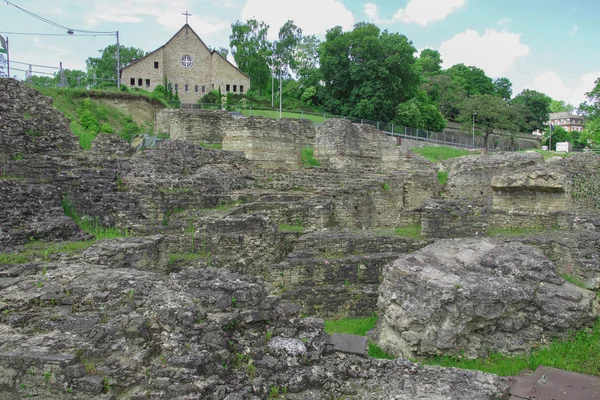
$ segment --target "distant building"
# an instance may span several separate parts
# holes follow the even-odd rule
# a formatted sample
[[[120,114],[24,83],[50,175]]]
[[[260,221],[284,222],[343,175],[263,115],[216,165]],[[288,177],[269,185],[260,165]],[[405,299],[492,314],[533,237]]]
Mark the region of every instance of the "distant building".
[[[182,103],[195,103],[209,91],[221,89],[222,94],[233,93],[239,94],[247,92],[250,88],[250,77],[237,68],[217,52],[210,50],[188,24],[185,24],[166,44],[142,58],[133,61],[122,69],[121,73],[122,83],[131,88],[140,88],[151,91],[158,85],[163,85],[166,77],[167,85],[172,87],[173,92],[177,92]]]
[[[559,126],[563,127],[566,131],[570,132],[574,131],[581,132],[583,131],[585,121],[583,116],[578,115],[567,112],[559,112],[557,113],[551,113],[550,112],[548,126],[551,122],[555,127]]]

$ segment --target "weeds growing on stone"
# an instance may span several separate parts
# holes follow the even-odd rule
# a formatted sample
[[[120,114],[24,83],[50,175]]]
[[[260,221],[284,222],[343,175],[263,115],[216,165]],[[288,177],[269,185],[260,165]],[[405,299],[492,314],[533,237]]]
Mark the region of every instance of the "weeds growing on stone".
[[[283,232],[303,232],[304,228],[302,224],[298,222],[298,224],[291,225],[287,224],[280,224],[279,226],[279,230]]]
[[[306,147],[302,149],[301,154],[301,158],[304,166],[307,167],[316,167],[320,166],[320,162],[316,159],[314,157],[314,149],[309,147]]]
[[[448,179],[448,171],[438,171],[437,174],[440,185],[444,185],[447,183]]]
[[[542,233],[543,232],[547,232],[552,230],[556,231],[560,228],[556,227],[550,227],[539,225],[534,226],[524,227],[492,227],[488,228],[487,232],[488,236],[523,236]]]
[[[532,350],[530,354],[511,356],[494,353],[485,358],[473,359],[468,359],[458,356],[437,357],[421,360],[423,363],[474,370],[479,370],[503,376],[517,375],[524,370],[534,370],[541,365],[547,366],[569,371],[599,376],[600,372],[600,320],[598,320],[592,329],[588,328],[570,335],[567,339],[554,341],[548,346]]]
[[[418,239],[422,238],[421,233],[421,225],[419,224],[413,224],[415,225],[410,225],[399,227],[394,230],[395,234],[399,235],[399,236],[407,238]]]
[[[577,276],[571,275],[567,273],[563,273],[559,275],[567,281],[581,288],[586,289],[584,282]]]
[[[85,216],[81,217],[68,197],[64,197],[61,202],[65,215],[72,218],[82,231],[94,236],[97,240],[104,239],[109,239],[127,237],[132,236],[128,230],[121,229],[114,227],[105,227],[100,224],[97,218],[92,218]]]
[[[57,243],[50,243],[34,241],[25,245],[23,251],[12,253],[0,253],[0,264],[22,264],[38,260],[43,261],[48,261],[53,254],[61,253],[72,254],[78,253],[88,248],[96,242],[94,241],[88,241]]]
[[[419,148],[412,148],[412,151],[423,156],[432,162],[436,163],[448,159],[473,154],[467,150],[450,147],[442,146],[426,146]]]

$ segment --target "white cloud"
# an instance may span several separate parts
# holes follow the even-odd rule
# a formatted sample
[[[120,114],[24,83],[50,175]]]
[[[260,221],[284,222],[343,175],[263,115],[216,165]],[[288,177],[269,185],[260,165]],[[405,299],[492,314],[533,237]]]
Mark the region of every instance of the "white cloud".
[[[574,37],[578,30],[578,26],[577,24],[573,24],[570,32],[569,33],[569,37],[573,38]]]
[[[497,25],[502,27],[503,26],[509,25],[512,21],[512,19],[508,17],[507,17],[500,19],[497,23]]]
[[[430,23],[442,20],[458,9],[464,7],[466,0],[409,0],[405,8],[397,10],[392,19],[388,20],[379,18],[378,9],[376,5],[372,3],[365,4],[364,11],[371,21],[378,23],[387,24],[395,22],[415,23],[426,27]]]
[[[595,80],[600,78],[600,71],[592,73],[588,73],[583,75],[571,85],[565,84],[556,72],[552,71],[547,71],[538,75],[533,82],[525,86],[525,88],[539,91],[544,93],[556,100],[562,100],[577,107],[581,103],[586,100],[585,93],[593,90]]]
[[[322,35],[329,29],[337,25],[341,26],[346,30],[352,30],[355,21],[352,13],[338,0],[305,0],[301,2],[294,0],[247,0],[247,1],[241,12],[241,20],[245,21],[252,18],[263,21],[270,26],[269,37],[272,40],[276,38],[279,30],[287,20],[293,20],[296,25],[303,30],[304,35]]]
[[[529,54],[530,51],[529,46],[520,42],[521,35],[517,33],[511,33],[503,31],[498,32],[494,29],[486,29],[482,37],[478,32],[468,29],[467,30],[440,44],[439,50],[444,61],[443,67],[448,68],[455,64],[462,63],[468,66],[476,66],[483,69],[487,75],[494,78],[507,75],[507,72],[518,58],[523,57]]]
[[[229,24],[214,18],[209,18],[204,14],[199,12],[195,14],[194,8],[189,0],[171,0],[168,2],[161,0],[131,0],[127,1],[117,0],[96,0],[90,12],[86,14],[84,18],[87,24],[92,27],[101,22],[132,23],[137,23],[144,22],[147,18],[151,18],[155,20],[160,24],[170,29],[175,30],[181,28],[185,22],[185,18],[182,14],[184,10],[189,10],[192,15],[189,20],[189,23],[198,34],[210,34],[221,31],[229,26]]]

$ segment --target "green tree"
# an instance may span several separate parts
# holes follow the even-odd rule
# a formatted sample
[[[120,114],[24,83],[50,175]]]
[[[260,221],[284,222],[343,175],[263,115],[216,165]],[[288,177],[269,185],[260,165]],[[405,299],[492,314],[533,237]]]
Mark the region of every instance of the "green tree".
[[[91,57],[86,60],[87,75],[91,84],[99,85],[101,82],[112,81],[115,85],[117,81],[116,43],[115,45],[110,45],[103,49],[99,50],[102,55],[98,58]],[[130,64],[132,60],[142,58],[145,54],[143,50],[138,48],[120,46],[120,63],[121,67]]]
[[[493,83],[495,89],[495,93],[506,101],[510,100],[512,96],[512,83],[509,79],[505,77],[495,79]]]
[[[29,81],[32,85],[43,86],[56,86],[58,82],[58,80],[56,76],[40,76],[34,75],[30,77]]]
[[[595,86],[591,91],[586,93],[587,100],[579,106],[579,112],[586,117],[586,121],[583,133],[581,137],[582,141],[591,143],[594,146],[600,146],[600,77],[595,82]]]
[[[322,90],[324,105],[331,113],[375,120],[392,121],[396,116],[398,104],[415,96],[421,79],[414,64],[415,49],[406,36],[395,33],[383,32],[374,24],[361,22],[355,25],[353,31],[345,32],[338,26],[327,31],[326,40],[320,45],[320,68],[324,86]]]
[[[456,82],[464,88],[469,96],[488,94],[495,94],[495,88],[492,79],[487,76],[483,70],[474,66],[470,66],[468,67],[463,64],[456,64],[447,70],[447,73],[451,75]]]
[[[297,68],[295,56],[299,44],[302,40],[302,30],[296,26],[292,20],[288,20],[280,29],[278,35],[278,40],[275,44],[275,56],[278,63],[278,70],[287,77],[289,74],[290,67],[293,70]]]
[[[574,139],[570,132],[569,132],[560,126],[554,126],[552,133],[550,127],[546,127],[544,131],[544,135],[542,141],[542,145],[548,145],[551,137],[552,142],[550,150],[556,150],[556,144],[559,142],[569,142],[573,143]]]
[[[513,112],[508,104],[500,97],[494,95],[487,94],[483,95],[475,95],[467,99],[459,115],[459,122],[461,122],[465,130],[471,130],[473,119],[473,114],[476,113],[475,124],[475,130],[478,135],[484,137],[484,149],[488,149],[488,139],[490,135],[494,134],[507,136],[518,130],[517,124],[515,120]]]
[[[422,90],[426,92],[429,97],[437,104],[439,110],[446,119],[452,120],[456,120],[458,116],[463,103],[467,97],[466,90],[454,80],[448,73],[443,72],[438,74],[426,77],[420,88]]]
[[[225,58],[226,60],[229,53],[229,49],[225,47],[220,47],[214,48],[210,46],[208,47],[211,52],[214,51],[215,51]]]
[[[552,98],[550,106],[550,112],[552,113],[565,112],[573,113],[574,111],[574,106],[570,104],[563,101],[560,101],[554,100]]]
[[[409,100],[398,105],[397,110],[397,114],[394,123],[410,127],[429,130],[437,132],[443,131],[447,127],[447,122],[434,103],[429,98],[426,93],[421,91],[417,96]]]
[[[302,41],[298,44],[295,56],[295,63],[292,67],[292,70],[295,74],[302,87],[308,87],[312,86],[316,89],[321,79],[320,77],[319,64],[319,55],[318,51],[320,42],[315,35],[311,35],[307,36],[303,36]]]
[[[262,93],[266,91],[270,84],[271,72],[269,65],[269,59],[272,54],[272,45],[267,39],[267,34],[269,27],[263,22],[259,22],[254,19],[250,19],[245,23],[238,21],[232,24],[232,33],[230,36],[230,48],[235,61],[238,67],[252,78],[252,87]]]
[[[419,71],[423,74],[432,74],[437,73],[441,71],[441,65],[443,61],[439,52],[440,51],[429,49],[424,49],[416,60],[415,64]]]
[[[513,104],[524,104],[527,108],[527,112],[525,116],[525,123],[524,127],[529,133],[537,130],[543,130],[548,120],[549,120],[550,106],[552,99],[543,93],[533,90],[525,89],[515,97],[512,101]]]

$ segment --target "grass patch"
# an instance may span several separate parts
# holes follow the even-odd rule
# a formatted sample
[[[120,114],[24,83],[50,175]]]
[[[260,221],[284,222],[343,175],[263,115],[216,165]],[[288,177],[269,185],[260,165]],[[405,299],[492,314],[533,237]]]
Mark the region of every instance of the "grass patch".
[[[423,156],[432,162],[436,163],[448,159],[473,154],[467,150],[444,146],[427,146],[419,148],[412,148],[412,151]]]
[[[320,166],[320,162],[316,159],[314,157],[314,149],[312,148],[306,147],[302,149],[301,154],[301,158],[304,166],[307,167],[315,167]]]
[[[406,238],[418,239],[422,238],[421,233],[421,226],[420,224],[417,224],[413,225],[409,225],[401,227],[396,228],[394,231],[395,234]]]
[[[329,334],[338,333],[349,334],[361,336],[365,336],[368,331],[374,328],[378,318],[375,313],[371,316],[366,318],[347,318],[331,320],[325,320],[325,332]],[[394,359],[396,358],[384,351],[375,343],[369,340],[369,346],[368,353],[371,358]]]
[[[567,281],[581,288],[586,289],[586,287],[582,279],[577,276],[574,276],[567,273],[563,273],[559,275]]]
[[[292,112],[282,111],[282,118],[305,119],[309,120],[316,123],[322,123],[331,117],[324,116],[323,114],[319,115],[308,114],[299,112]],[[279,119],[279,110],[267,110],[245,109],[240,112],[246,117],[257,116],[274,119]]]
[[[555,340],[549,346],[532,350],[529,355],[508,356],[500,354],[493,354],[486,358],[478,359],[466,359],[455,356],[436,357],[419,361],[430,364],[474,370],[478,370],[504,376],[516,375],[525,370],[534,370],[541,365],[552,367],[564,370],[598,376],[600,375],[600,318],[591,329],[586,329],[572,334],[566,340]]]
[[[283,232],[303,232],[304,228],[302,224],[296,224],[292,225],[288,224],[280,224],[279,226],[279,230]]]
[[[195,253],[174,253],[169,255],[168,265],[172,265],[177,262],[189,262],[198,260],[202,259],[206,259],[211,257],[211,252],[202,251]]]
[[[97,240],[127,237],[131,236],[131,232],[127,230],[121,229],[114,227],[105,227],[100,224],[97,218],[92,218],[85,216],[81,217],[78,213],[68,197],[64,197],[61,202],[65,215],[72,218],[82,231],[94,236]]]
[[[437,174],[440,185],[444,185],[447,183],[448,179],[448,171],[438,171]]]
[[[215,149],[222,150],[222,144],[220,143],[211,143],[213,144],[205,143],[200,143],[200,146],[206,148],[211,149]]]
[[[0,253],[0,264],[23,264],[39,260],[44,261],[50,260],[51,256],[58,253],[73,254],[79,253],[88,248],[96,242],[94,241],[86,241],[59,243],[50,243],[34,241],[25,245],[23,251],[16,253]]]
[[[511,237],[518,236],[523,236],[542,233],[554,230],[557,231],[559,227],[530,226],[532,227],[494,227],[488,228],[487,232],[488,236],[507,236]]]
[[[558,156],[561,157],[567,157],[571,156],[575,154],[574,152],[568,153],[562,152],[550,151],[538,149],[533,149],[535,150],[526,150],[523,152],[535,152],[543,155],[544,159],[547,159]]]

